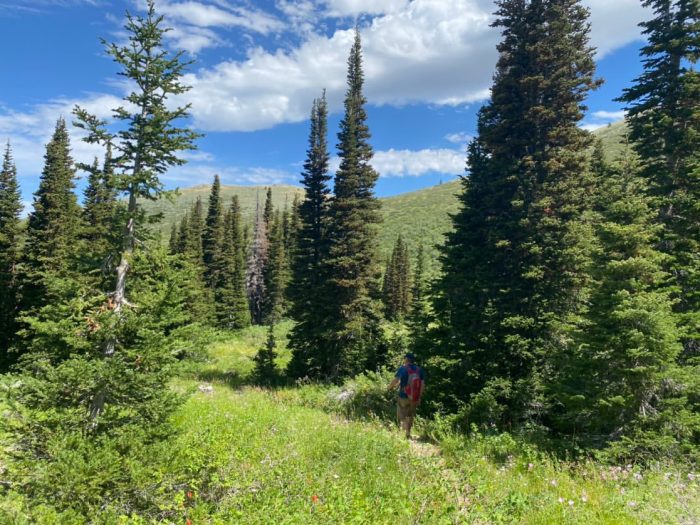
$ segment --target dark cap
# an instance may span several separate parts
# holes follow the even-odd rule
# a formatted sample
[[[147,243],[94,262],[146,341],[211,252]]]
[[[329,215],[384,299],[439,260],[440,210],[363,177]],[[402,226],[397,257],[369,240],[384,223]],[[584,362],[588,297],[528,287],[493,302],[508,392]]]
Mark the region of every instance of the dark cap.
[[[404,358],[408,359],[409,361],[413,362],[415,361],[415,357],[414,354],[409,352],[404,355]]]

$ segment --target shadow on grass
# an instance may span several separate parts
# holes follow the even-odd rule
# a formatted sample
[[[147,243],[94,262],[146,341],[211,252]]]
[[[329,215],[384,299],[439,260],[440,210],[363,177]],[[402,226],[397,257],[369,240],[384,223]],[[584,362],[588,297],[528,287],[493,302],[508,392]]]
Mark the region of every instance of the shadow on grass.
[[[224,371],[212,369],[210,370],[200,370],[195,375],[198,381],[221,384],[225,385],[232,389],[236,390],[249,385],[253,384],[248,376],[242,376],[239,372],[234,370],[230,371]]]

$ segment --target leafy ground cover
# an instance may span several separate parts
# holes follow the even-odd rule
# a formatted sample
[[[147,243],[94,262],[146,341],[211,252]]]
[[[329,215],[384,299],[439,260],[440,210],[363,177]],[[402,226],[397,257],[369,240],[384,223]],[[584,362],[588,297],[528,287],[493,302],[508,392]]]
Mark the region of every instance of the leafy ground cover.
[[[231,338],[219,338],[208,346],[208,360],[187,368],[172,387],[189,397],[172,421],[177,432],[170,441],[144,447],[137,456],[125,459],[113,472],[129,468],[132,486],[106,494],[104,503],[87,515],[36,501],[9,490],[0,498],[0,522],[20,525],[32,523],[59,524],[105,523],[136,524],[169,523],[188,525],[213,524],[371,524],[398,523],[433,524],[490,523],[556,524],[698,523],[700,519],[700,483],[692,469],[663,465],[643,469],[634,465],[603,465],[593,461],[571,462],[559,461],[508,435],[469,437],[454,435],[442,421],[421,421],[418,429],[425,440],[405,441],[391,421],[391,395],[386,393],[387,373],[361,376],[339,387],[305,385],[267,390],[247,384],[253,357],[266,338],[265,328],[253,328]],[[82,463],[76,461],[74,477],[56,489],[77,494],[91,489]],[[288,323],[277,327],[280,366],[289,358],[284,343]]]

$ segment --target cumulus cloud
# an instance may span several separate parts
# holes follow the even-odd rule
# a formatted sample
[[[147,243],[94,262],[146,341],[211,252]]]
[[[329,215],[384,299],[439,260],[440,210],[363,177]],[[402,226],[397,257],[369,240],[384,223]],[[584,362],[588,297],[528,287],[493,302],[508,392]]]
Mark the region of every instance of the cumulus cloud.
[[[616,111],[610,111],[600,110],[592,113],[589,118],[587,118],[581,126],[581,128],[590,131],[594,131],[603,127],[611,123],[620,121],[624,119],[626,114],[624,110]]]
[[[460,151],[451,149],[440,149],[402,150],[391,149],[375,152],[371,164],[382,178],[403,177],[417,177],[432,173],[440,173],[458,175],[463,173],[465,165],[465,153]],[[337,156],[331,159],[330,168],[332,172],[336,171],[340,164],[340,160]]]
[[[497,56],[495,46],[499,38],[498,30],[490,27],[494,5],[491,0],[415,0],[411,1],[373,0],[326,0],[322,3],[334,14],[378,13],[362,31],[366,78],[366,92],[371,103],[398,105],[417,103],[456,105],[478,102],[487,98]],[[329,35],[309,33],[300,45],[288,50],[257,47],[249,50],[247,59],[223,61],[188,78],[194,88],[188,95],[197,125],[205,130],[228,131],[251,131],[269,128],[281,123],[302,121],[307,117],[310,101],[325,87],[332,112],[340,109],[344,90],[345,62],[353,37],[351,29],[339,29]],[[585,0],[592,12],[592,41],[601,56],[640,37],[638,22],[644,18],[645,10],[637,0]],[[287,2],[278,2],[277,6],[292,14],[294,8]],[[307,1],[299,6],[300,12],[308,13],[312,5]]]
[[[362,14],[375,14],[373,15],[385,14],[399,11],[407,6],[409,0],[325,0],[324,2],[328,15],[337,17],[354,16]]]
[[[265,12],[258,10],[252,10],[236,6],[232,6],[224,2],[220,2],[216,5],[193,1],[175,2],[167,1],[158,4],[158,10],[169,19],[200,27],[240,27],[263,34],[268,34],[272,32],[282,30],[285,26],[280,20]]]
[[[468,143],[472,140],[472,136],[464,132],[455,132],[457,133],[451,133],[447,134],[444,138],[449,142],[456,144],[464,145]]]
[[[9,138],[18,170],[18,177],[35,176],[42,171],[44,145],[49,141],[58,118],[63,117],[69,125],[72,120],[72,111],[77,103],[100,118],[110,118],[111,109],[121,104],[121,100],[113,95],[96,94],[80,99],[58,99],[48,103],[35,106],[31,112],[19,112],[0,108],[0,137],[3,143]],[[85,143],[81,139],[83,135],[79,130],[71,129],[71,151],[75,161],[89,163],[96,156],[101,157],[105,151],[99,146]]]
[[[256,185],[287,184],[296,183],[298,178],[296,174],[280,169],[264,167],[235,167],[219,165],[189,163],[185,165],[174,168],[162,176],[162,180],[176,186],[182,184],[189,186],[211,183],[215,175],[219,175],[223,184],[228,185],[245,185],[249,184]]]

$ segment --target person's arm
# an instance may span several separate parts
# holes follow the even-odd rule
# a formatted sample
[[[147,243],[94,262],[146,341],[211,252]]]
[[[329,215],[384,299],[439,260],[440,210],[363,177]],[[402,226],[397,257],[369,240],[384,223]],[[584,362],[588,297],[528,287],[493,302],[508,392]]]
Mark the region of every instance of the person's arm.
[[[396,387],[399,382],[399,378],[397,377],[395,377],[391,382],[388,387],[388,390],[392,390]]]

